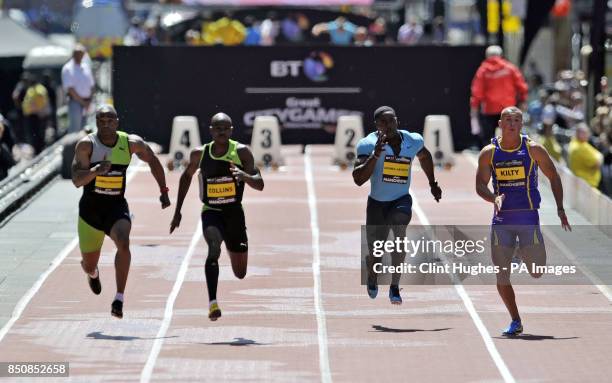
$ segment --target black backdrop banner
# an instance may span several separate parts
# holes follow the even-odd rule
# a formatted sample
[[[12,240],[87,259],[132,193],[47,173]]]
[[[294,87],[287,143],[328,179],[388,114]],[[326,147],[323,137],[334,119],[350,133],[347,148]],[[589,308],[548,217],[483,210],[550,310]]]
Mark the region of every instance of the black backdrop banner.
[[[422,133],[426,115],[443,114],[450,116],[455,148],[461,150],[471,144],[469,121],[469,101],[471,80],[484,55],[484,46],[348,47],[313,46],[301,47],[199,47],[177,46],[139,47],[115,46],[113,58],[113,97],[120,119],[120,129],[141,135],[144,139],[159,143],[167,150],[170,142],[172,119],[178,115],[192,115],[197,117],[203,143],[210,139],[208,129],[210,117],[221,110],[233,118],[235,139],[249,144],[254,118],[258,115],[277,115],[281,124],[281,136],[284,144],[333,143],[336,120],[340,115],[353,114],[362,115],[366,132],[373,130],[373,110],[380,105],[389,105],[396,109],[401,128]]]

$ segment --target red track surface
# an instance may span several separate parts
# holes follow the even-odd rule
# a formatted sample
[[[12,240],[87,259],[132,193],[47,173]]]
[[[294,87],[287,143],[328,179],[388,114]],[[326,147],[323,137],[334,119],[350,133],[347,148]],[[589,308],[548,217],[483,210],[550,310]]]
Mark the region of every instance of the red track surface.
[[[200,206],[195,180],[184,206],[182,226],[171,236],[167,236],[172,210],[160,211],[152,176],[140,170],[128,187],[128,200],[134,216],[132,235],[132,263],[122,321],[110,317],[110,303],[115,293],[112,242],[106,240],[100,267],[104,292],[99,296],[92,296],[79,265],[80,256],[76,249],[53,271],[0,344],[1,361],[69,361],[71,381],[137,381],[151,373],[151,381],[213,381],[460,382],[524,381],[535,382],[608,382],[612,373],[612,306],[594,286],[518,286],[517,293],[527,335],[516,339],[498,338],[499,331],[508,324],[508,316],[493,286],[469,286],[465,288],[500,357],[495,358],[454,286],[404,286],[404,304],[399,307],[389,305],[386,286],[381,286],[378,299],[370,300],[360,282],[360,227],[364,222],[368,186],[356,188],[349,173],[330,166],[331,148],[314,147],[311,157],[314,188],[310,203],[304,164],[308,160],[293,147],[285,150],[287,166],[280,171],[264,173],[265,192],[247,191],[244,196],[250,247],[248,276],[240,281],[233,276],[225,250],[221,260],[219,300],[224,315],[217,323],[207,320],[207,300],[203,267],[207,249],[198,228]],[[439,205],[432,199],[423,173],[414,172],[411,192],[431,224],[488,224],[492,209],[473,193],[474,166],[462,155],[457,164],[452,170],[437,173],[445,197]],[[175,283],[194,234],[198,241],[180,287]],[[320,266],[314,265],[313,228],[319,228]],[[176,194],[179,173],[170,173],[169,184]],[[172,308],[167,304],[174,286],[178,294]],[[311,207],[316,207],[317,221],[311,224]],[[415,211],[412,224],[423,223]]]

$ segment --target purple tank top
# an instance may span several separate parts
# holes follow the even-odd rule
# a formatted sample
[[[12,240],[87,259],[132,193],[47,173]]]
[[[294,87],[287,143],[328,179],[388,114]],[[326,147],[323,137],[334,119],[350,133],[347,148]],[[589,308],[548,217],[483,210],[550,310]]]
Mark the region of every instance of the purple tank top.
[[[506,194],[501,210],[533,210],[539,208],[541,199],[538,189],[538,169],[537,164],[530,155],[528,144],[530,140],[527,136],[521,136],[521,143],[519,147],[514,150],[505,150],[501,148],[498,137],[494,137],[491,142],[495,147],[491,160],[493,185],[496,194]]]

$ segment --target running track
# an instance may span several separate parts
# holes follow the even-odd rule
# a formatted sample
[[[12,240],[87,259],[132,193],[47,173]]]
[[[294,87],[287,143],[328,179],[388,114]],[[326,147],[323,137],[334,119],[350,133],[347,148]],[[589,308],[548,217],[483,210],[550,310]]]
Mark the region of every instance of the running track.
[[[364,223],[368,185],[358,188],[353,183],[349,172],[330,166],[331,147],[315,146],[303,156],[296,147],[283,148],[287,165],[278,171],[264,173],[266,188],[262,193],[246,188],[245,205],[250,245],[249,273],[243,281],[233,277],[225,251],[221,259],[219,301],[224,315],[217,323],[207,320],[207,302],[203,269],[206,247],[199,230],[199,205],[195,179],[183,208],[183,224],[171,237],[167,235],[173,207],[162,212],[152,190],[158,190],[146,168],[140,167],[129,184],[127,196],[134,217],[132,233],[132,264],[122,321],[110,317],[110,303],[114,295],[113,247],[107,238],[100,263],[103,291],[99,297],[91,294],[79,265],[80,254],[69,243],[56,268],[23,300],[0,333],[0,361],[70,361],[70,381],[81,382],[179,381],[354,382],[390,381],[395,382],[609,382],[612,371],[612,305],[606,296],[594,286],[518,286],[516,291],[527,335],[512,340],[497,336],[509,320],[494,286],[403,286],[404,303],[400,308],[389,305],[386,286],[381,286],[378,299],[370,301],[360,283],[360,225]],[[450,171],[436,171],[445,196],[439,205],[431,198],[425,176],[415,168],[411,191],[416,202],[412,224],[488,224],[492,209],[473,193],[474,161],[469,155],[457,155],[457,165]],[[551,205],[542,206],[543,222],[556,225]],[[174,203],[180,173],[167,175]],[[578,224],[582,218],[572,212],[569,219]],[[553,199],[549,191],[543,191],[543,199]]]

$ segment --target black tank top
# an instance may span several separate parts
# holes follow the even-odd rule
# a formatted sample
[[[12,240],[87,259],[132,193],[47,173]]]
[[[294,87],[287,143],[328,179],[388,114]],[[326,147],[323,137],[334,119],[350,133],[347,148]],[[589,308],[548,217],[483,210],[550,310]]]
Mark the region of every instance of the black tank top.
[[[199,179],[200,183],[200,197],[206,208],[225,208],[239,206],[241,205],[244,189],[244,182],[236,182],[230,170],[230,162],[233,162],[237,168],[244,170],[238,154],[238,142],[229,139],[229,145],[228,150],[222,157],[214,157],[212,153],[212,142],[208,143],[204,145],[199,167],[200,171]]]

